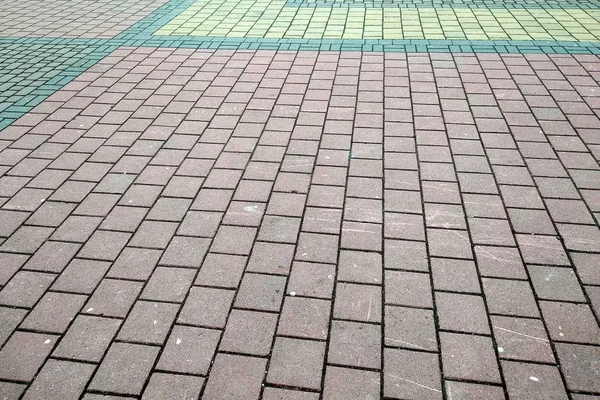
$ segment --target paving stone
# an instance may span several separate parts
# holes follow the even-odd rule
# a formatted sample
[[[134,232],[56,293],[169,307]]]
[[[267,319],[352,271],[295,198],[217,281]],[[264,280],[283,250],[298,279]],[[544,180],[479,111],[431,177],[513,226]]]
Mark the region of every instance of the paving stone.
[[[0,345],[3,345],[20,323],[25,317],[27,313],[25,310],[18,309],[14,308],[4,307],[0,307]]]
[[[502,366],[508,392],[511,399],[562,399],[568,397],[557,367],[553,366],[521,363],[517,362],[503,361]]]
[[[85,313],[103,316],[121,317],[122,318],[126,316],[141,290],[143,285],[139,282],[126,281],[111,279],[104,279],[96,289],[86,304],[83,309]]]
[[[228,320],[226,329],[220,344],[219,349],[225,351],[260,356],[264,356],[269,355],[277,321],[275,314],[241,310],[233,310]]]
[[[274,243],[256,242],[252,251],[248,265],[247,270],[251,272],[267,273],[271,274],[286,275],[289,273],[294,255],[294,246],[292,245]]]
[[[585,298],[573,269],[566,268],[539,266],[529,266],[528,268],[534,288],[537,297],[541,299],[584,302]]]
[[[311,389],[320,389],[321,385],[321,374],[325,353],[325,343],[321,342],[279,337],[277,337],[273,349],[267,377],[267,382],[280,385]]]
[[[164,265],[182,267],[199,268],[201,265],[205,255],[207,253],[210,243],[210,239],[190,238],[192,237],[175,236],[170,243],[160,260],[160,264]]]
[[[159,301],[182,302],[187,294],[189,287],[192,285],[195,274],[195,270],[184,268],[157,267],[152,274],[141,295],[142,299]]]
[[[0,351],[0,378],[3,379],[30,382],[34,379],[38,371],[51,351],[59,336],[17,331],[11,337]]]
[[[381,322],[381,306],[382,296],[381,287],[369,285],[359,285],[348,283],[339,283],[336,287],[336,295],[333,313],[334,318],[351,320],[365,322]]]
[[[234,304],[236,307],[259,310],[270,311],[279,311],[282,301],[284,293],[286,280],[285,277],[246,273],[243,278]]]
[[[197,276],[195,284],[200,285],[230,288],[237,288],[240,282],[246,263],[246,257],[241,256],[214,254],[211,253],[207,255]]]
[[[114,232],[108,231],[96,231],[80,251],[78,255],[83,258],[89,258],[101,260],[114,261],[125,246],[131,235],[127,233]]]
[[[433,308],[432,291],[430,282],[430,278],[428,274],[399,271],[385,271],[385,304],[427,308]]]
[[[359,367],[373,368],[377,369],[381,367],[381,327],[379,325],[333,320],[331,330],[330,344],[328,354],[328,362],[340,365]]]
[[[187,374],[206,375],[208,371],[212,358],[217,346],[220,335],[219,331],[206,329],[176,325],[172,330],[158,362],[156,368],[163,371],[177,372]]]
[[[378,373],[370,371],[365,371],[343,368],[332,366],[328,366],[326,370],[323,397],[325,399],[330,400],[354,398],[375,399],[379,397],[380,393],[380,377]]]
[[[480,293],[481,291],[476,267],[474,262],[469,260],[461,260],[442,258],[431,258],[431,268],[433,279],[433,285],[436,290],[443,290],[468,293]],[[481,270],[481,262],[479,266]]]
[[[204,378],[193,376],[170,374],[156,372],[151,375],[149,382],[143,393],[143,398],[150,400],[159,400],[171,396],[184,400],[193,400],[198,398],[204,384]]]
[[[116,334],[121,324],[121,320],[109,318],[103,318],[94,316],[80,315],[75,320],[57,347],[53,354],[59,357],[85,361],[99,362],[109,346],[111,341]]]
[[[385,306],[384,333],[384,345],[392,347],[400,347],[404,348],[435,351],[438,347],[437,342],[433,311],[429,310],[405,307]]]
[[[123,343],[113,343],[99,367],[89,387],[90,389],[95,390],[134,395],[140,394],[159,352],[159,348],[143,345]],[[118,374],[114,373],[115,369],[122,372]]]
[[[436,354],[395,349],[385,349],[384,356],[386,368],[384,375],[384,395],[388,397],[422,399],[442,399],[441,375],[438,356]]]
[[[445,377],[450,378],[487,382],[494,382],[499,383],[501,379],[495,354],[492,345],[492,340],[488,337],[442,332],[440,334],[443,370]]]
[[[331,265],[299,262],[294,262],[292,268],[289,279],[286,294],[294,293],[295,295],[328,299],[332,298],[335,275],[335,267]]]
[[[55,275],[44,273],[25,271],[18,271],[12,278],[3,288],[0,292],[0,304],[14,306],[32,308],[43,295],[46,290],[52,283],[55,278]]]
[[[87,299],[87,297],[82,295],[69,294],[63,293],[47,292],[40,300],[30,313],[22,324],[20,328],[41,332],[60,333],[64,333],[70,323],[75,317]]]
[[[129,243],[130,246],[142,247],[147,248],[164,249],[167,247],[177,228],[177,224],[173,222],[151,221],[143,221]]]
[[[267,362],[265,359],[226,354],[218,354],[215,360],[203,397],[209,399],[233,399],[237,398],[252,399],[256,399],[260,398],[261,386],[265,373]]]
[[[278,334],[283,335],[304,338],[320,339],[323,340],[327,338],[331,305],[329,301],[316,299],[287,296],[285,299],[278,327]]]
[[[564,341],[586,343],[600,343],[600,329],[588,304],[578,304],[558,302],[541,301],[540,306],[550,337],[555,341]]]
[[[567,388],[572,391],[583,391],[598,392],[600,389],[600,381],[598,378],[600,375],[600,364],[598,361],[600,351],[598,347],[573,344],[565,344],[557,343],[555,346],[559,361],[567,383]]]
[[[213,328],[224,328],[229,311],[234,298],[235,293],[229,290],[199,287],[192,287],[179,314],[178,321],[180,323],[202,326]]]
[[[491,316],[492,327],[498,347],[498,351],[500,358],[551,363],[555,361],[545,327],[541,320],[511,317]]]
[[[454,396],[458,396],[459,399],[472,400],[483,398],[493,400],[501,400],[506,398],[502,387],[489,385],[446,380],[445,384],[447,392]]]
[[[292,400],[316,400],[320,397],[318,393],[310,392],[306,392],[294,390],[284,389],[273,387],[265,387],[263,394],[263,400],[283,400],[287,399]]]
[[[539,317],[539,313],[537,307],[533,294],[528,282],[511,280],[483,278],[482,281],[487,304],[490,313],[495,314],[501,314],[514,316],[533,317]]]
[[[9,382],[3,381],[5,382],[0,382],[0,397],[4,399],[8,399],[19,398],[26,389],[27,385]]]
[[[435,296],[439,327],[446,330],[461,332],[465,332],[483,334],[490,334],[490,329],[487,319],[487,315],[484,302],[481,296],[440,292],[436,292]]]
[[[95,365],[74,362],[49,359],[45,364],[28,390],[23,397],[25,399],[40,399],[49,398],[78,399],[84,390],[95,369]]]
[[[179,309],[178,305],[166,303],[138,301],[134,305],[118,334],[117,339],[125,341],[160,345],[163,344]]]

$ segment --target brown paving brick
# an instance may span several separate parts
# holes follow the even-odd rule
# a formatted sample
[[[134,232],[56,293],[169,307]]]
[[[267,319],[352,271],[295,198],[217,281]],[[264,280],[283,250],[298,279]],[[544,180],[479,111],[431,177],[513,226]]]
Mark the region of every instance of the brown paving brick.
[[[135,395],[140,394],[156,358],[159,352],[158,348],[144,345],[121,343],[113,343],[97,371],[90,385],[90,389],[118,393]],[[115,369],[122,372],[118,374],[114,373]]]
[[[159,267],[154,270],[141,295],[142,299],[161,301],[182,302],[186,295],[190,286],[192,285],[195,274],[195,270],[185,268]]]
[[[170,374],[156,372],[151,375],[149,382],[143,393],[143,398],[149,400],[160,400],[171,396],[183,400],[192,400],[197,399],[204,384],[204,378],[197,377],[193,376]]]
[[[0,351],[0,378],[5,379],[31,382],[49,354],[59,337],[53,335],[24,332],[15,332],[12,336]]]
[[[386,367],[384,373],[384,394],[386,397],[420,399],[442,399],[441,377],[438,356],[435,354],[396,349],[386,349],[384,353],[385,363]]]
[[[19,398],[25,390],[27,386],[24,384],[20,384],[9,382],[0,382],[0,397],[7,399]]]
[[[381,345],[381,326],[377,325],[343,321],[332,321],[330,344],[328,355],[328,362],[336,364],[358,367],[374,368],[376,369],[381,367],[380,351]]]
[[[336,287],[336,296],[333,313],[334,318],[344,319],[365,322],[381,322],[381,308],[382,294],[380,286],[366,285],[360,285],[348,283],[339,283]]]
[[[269,273],[272,274],[285,275],[289,274],[294,254],[295,247],[291,245],[274,243],[256,242],[251,254],[247,270],[251,272]]]
[[[58,273],[63,270],[81,246],[77,244],[47,241],[38,250],[25,265],[24,268],[31,270],[45,271]]]
[[[256,235],[256,229],[247,227],[225,226],[221,226],[218,231],[211,247],[211,251],[221,253],[244,255],[249,255]]]
[[[550,337],[555,341],[564,341],[586,343],[600,343],[600,329],[589,306],[585,304],[578,304],[557,302],[541,301],[540,305],[542,312]]]
[[[53,228],[26,226],[22,226],[14,232],[0,247],[0,251],[13,252],[31,254],[35,253],[40,246],[44,243],[53,232]]]
[[[116,280],[112,279],[104,279],[87,302],[83,309],[86,313],[95,315],[119,317],[124,317],[128,312],[139,293],[142,287],[141,283],[137,282]]]
[[[27,317],[21,326],[22,328],[41,332],[60,333],[64,333],[70,323],[86,301],[86,296],[80,295],[51,292],[48,292],[38,303]]]
[[[469,260],[462,260],[439,258],[432,258],[430,262],[433,279],[434,288],[437,290],[445,290],[457,292],[474,293],[478,293],[481,291],[476,268],[474,262]]]
[[[24,399],[42,399],[49,398],[78,399],[84,390],[95,369],[95,365],[74,362],[49,359],[39,373],[29,389],[25,394]]]
[[[563,399],[567,397],[567,394],[557,367],[546,365],[538,365],[507,361],[503,361],[502,366],[506,382],[508,393],[511,399]]]
[[[192,374],[206,375],[220,336],[219,331],[199,328],[176,325],[171,332],[157,365],[159,370]]]
[[[436,292],[435,295],[438,318],[439,328],[447,330],[483,334],[488,334],[490,333],[484,301],[481,296],[440,292]]]
[[[280,385],[311,389],[320,389],[321,385],[321,374],[325,352],[325,343],[321,342],[278,337],[275,342],[267,376],[267,382]]]
[[[235,292],[229,290],[199,287],[192,287],[180,313],[178,318],[178,322],[188,324],[216,328],[224,328],[226,320]]]
[[[79,253],[79,256],[85,258],[89,258],[101,260],[114,261],[125,246],[131,235],[127,233],[104,231],[96,231],[86,243]]]
[[[287,294],[293,293],[299,296],[305,296],[323,298],[328,299],[332,298],[335,275],[335,268],[333,265],[299,262],[294,262],[292,268],[287,288]]]
[[[490,313],[495,314],[501,314],[514,316],[533,317],[539,317],[539,315],[533,294],[528,282],[511,280],[483,278],[482,281],[487,304]]]
[[[529,266],[528,268],[535,292],[538,298],[550,300],[577,301],[584,302],[585,298],[576,276],[574,270],[570,268],[539,266]]]
[[[441,332],[440,336],[442,355],[442,364],[445,377],[450,378],[488,382],[500,382],[500,375],[491,339],[487,337]]]
[[[221,287],[230,288],[237,288],[242,276],[246,262],[246,257],[241,256],[214,254],[208,254],[204,261],[196,280],[195,284],[200,285]]]
[[[26,307],[29,308],[33,307],[37,301],[41,298],[46,290],[53,282],[55,275],[44,273],[25,271],[20,271],[14,275],[10,281],[0,291],[0,304],[12,306]]]
[[[316,262],[335,263],[337,259],[338,236],[334,235],[330,235],[307,233],[302,232],[299,237],[296,255],[297,260]]]
[[[470,383],[454,381],[446,381],[445,384],[447,392],[452,395],[460,399],[469,400],[473,400],[485,398],[491,400],[498,400],[505,399],[505,396],[502,387],[483,384]]]
[[[199,268],[205,255],[208,250],[210,243],[209,239],[194,238],[181,236],[175,236],[165,251],[160,260],[160,264],[164,265],[182,267]]]
[[[385,306],[384,334],[384,342],[386,346],[395,347],[411,348],[422,350],[437,350],[437,343],[433,312],[428,310],[404,307]]]
[[[5,342],[20,323],[25,317],[27,313],[26,310],[24,310],[6,307],[0,307],[0,345],[3,345]]]
[[[179,309],[178,305],[165,303],[138,301],[133,307],[122,327],[117,338],[124,341],[153,344],[163,344]]]
[[[385,271],[385,304],[408,306],[424,308],[433,308],[432,291],[429,274],[399,271]]]
[[[80,315],[75,320],[52,355],[65,358],[88,361],[99,362],[121,324],[120,320],[92,316]]]
[[[275,332],[275,328],[277,321],[275,314],[251,311],[239,310],[233,310],[229,317],[223,337],[219,347],[220,351],[225,351],[260,356],[265,356],[269,354]]]
[[[237,398],[254,399],[258,399],[261,391],[261,385],[266,367],[266,360],[258,358],[244,357],[236,355],[218,354],[209,379],[203,397],[211,399]]]
[[[600,348],[596,347],[573,344],[568,344],[556,343],[556,349],[560,364],[566,380],[568,389],[578,391],[587,391],[596,392],[600,391],[600,381],[598,378],[600,375],[600,367],[598,361],[600,354]]]
[[[234,304],[236,307],[269,311],[279,311],[284,294],[286,278],[284,277],[250,273],[246,273],[243,278]]]
[[[263,399],[266,400],[317,400],[320,394],[312,392],[306,392],[294,390],[285,389],[273,387],[265,387],[263,394]]]
[[[339,400],[352,398],[375,399],[379,397],[380,389],[380,377],[378,373],[370,371],[364,371],[332,366],[328,366],[325,375],[325,381],[324,386],[323,399],[332,400]]]

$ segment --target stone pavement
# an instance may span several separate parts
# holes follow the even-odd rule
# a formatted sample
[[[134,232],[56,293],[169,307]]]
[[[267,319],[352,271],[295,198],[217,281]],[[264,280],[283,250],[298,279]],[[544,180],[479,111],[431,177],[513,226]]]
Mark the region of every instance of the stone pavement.
[[[204,0],[48,1],[4,1],[0,13],[0,399],[377,399],[545,399],[600,400],[600,57],[600,3],[593,1],[476,1]]]

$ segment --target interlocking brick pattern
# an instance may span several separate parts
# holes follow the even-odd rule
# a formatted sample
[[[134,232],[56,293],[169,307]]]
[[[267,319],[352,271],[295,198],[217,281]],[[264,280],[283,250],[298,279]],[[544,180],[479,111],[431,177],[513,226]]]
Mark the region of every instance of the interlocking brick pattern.
[[[148,15],[168,0],[105,0],[83,1],[54,0],[50,3],[42,0],[5,0],[0,11],[0,36],[71,38],[112,38]]]
[[[118,49],[0,133],[0,394],[5,398],[134,398],[347,399],[351,398],[458,399],[591,399],[600,395],[600,167],[598,56],[587,56],[194,50],[126,47]]]

